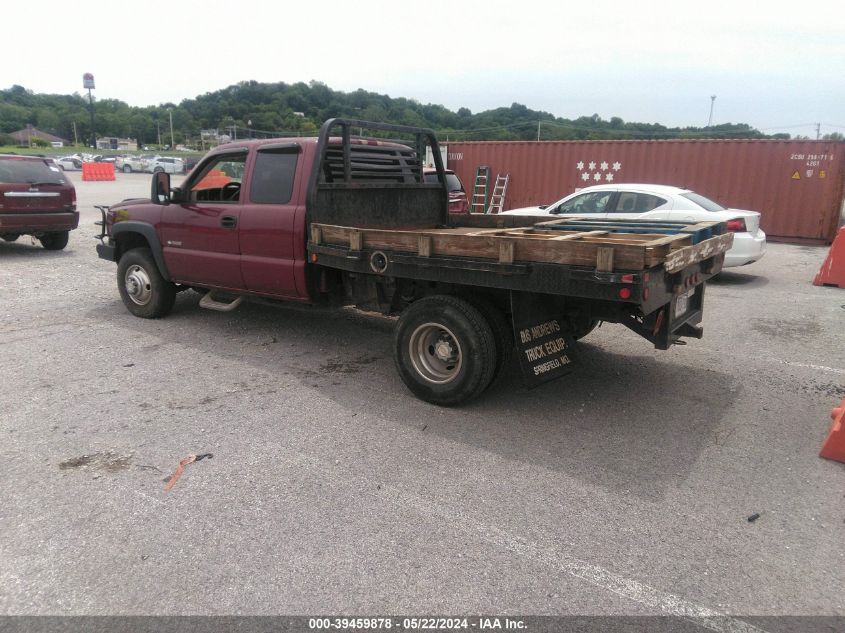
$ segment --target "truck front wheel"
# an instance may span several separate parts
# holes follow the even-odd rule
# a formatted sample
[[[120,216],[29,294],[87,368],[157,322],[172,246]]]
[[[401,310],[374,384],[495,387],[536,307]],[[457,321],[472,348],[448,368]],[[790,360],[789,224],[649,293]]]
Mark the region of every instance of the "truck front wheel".
[[[175,302],[176,289],[174,284],[165,280],[160,273],[150,250],[146,248],[136,248],[128,251],[121,256],[118,266],[117,279],[119,293],[124,304],[133,315],[144,318],[159,318],[169,313]]]
[[[394,336],[394,359],[403,382],[417,397],[434,404],[449,406],[459,404],[477,396],[489,386],[496,368],[496,343],[490,324],[477,308],[465,300],[446,295],[435,295],[415,301],[401,316]]]

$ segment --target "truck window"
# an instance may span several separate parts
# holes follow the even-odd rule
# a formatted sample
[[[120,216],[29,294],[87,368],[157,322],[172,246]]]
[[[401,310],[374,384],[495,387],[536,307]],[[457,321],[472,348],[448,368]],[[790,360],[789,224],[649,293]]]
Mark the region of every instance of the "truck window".
[[[252,202],[266,204],[284,204],[289,202],[291,198],[298,154],[296,151],[258,151],[251,183],[250,196]]]
[[[234,155],[226,154],[216,157],[207,163],[191,185],[189,191],[189,200],[199,202],[205,201],[226,202],[237,202],[240,197],[240,191],[247,153]]]

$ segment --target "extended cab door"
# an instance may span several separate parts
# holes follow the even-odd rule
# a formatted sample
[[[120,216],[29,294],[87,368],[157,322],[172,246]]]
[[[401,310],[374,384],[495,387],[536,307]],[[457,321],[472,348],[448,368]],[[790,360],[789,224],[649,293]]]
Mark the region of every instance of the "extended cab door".
[[[297,278],[304,269],[304,203],[298,193],[302,187],[302,157],[300,144],[291,142],[258,145],[253,161],[240,218],[241,269],[246,288],[250,291],[294,298],[304,294],[304,287],[297,290]]]
[[[164,255],[171,277],[176,281],[205,286],[235,289],[243,289],[244,285],[241,273],[238,228],[242,206],[240,198],[241,183],[245,170],[248,153],[247,148],[232,148],[209,156],[200,168],[195,171],[182,189],[180,203],[173,203],[163,208],[161,230]]]

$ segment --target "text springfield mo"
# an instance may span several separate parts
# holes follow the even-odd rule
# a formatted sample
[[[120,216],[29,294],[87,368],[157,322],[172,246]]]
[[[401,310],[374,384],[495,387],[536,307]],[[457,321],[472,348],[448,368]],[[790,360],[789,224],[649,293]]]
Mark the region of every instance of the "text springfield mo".
[[[568,348],[565,339],[561,336],[550,339],[529,347],[524,346],[529,343],[553,336],[561,331],[560,323],[556,320],[552,320],[519,331],[519,335],[527,361],[532,364],[534,375],[538,376],[547,372],[561,367],[570,363],[571,359],[564,353]],[[536,365],[537,361],[543,361]]]

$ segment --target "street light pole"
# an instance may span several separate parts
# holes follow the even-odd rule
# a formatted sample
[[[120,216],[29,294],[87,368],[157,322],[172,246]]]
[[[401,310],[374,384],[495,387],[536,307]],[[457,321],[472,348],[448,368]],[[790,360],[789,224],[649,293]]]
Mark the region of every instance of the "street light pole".
[[[711,95],[711,102],[710,113],[708,121],[708,127],[711,127],[712,125],[714,106],[715,98],[716,100],[716,95]]]
[[[91,89],[88,89],[89,95],[89,103],[91,123],[91,144],[93,148],[96,148],[95,120],[94,108],[93,103],[93,99]]]

